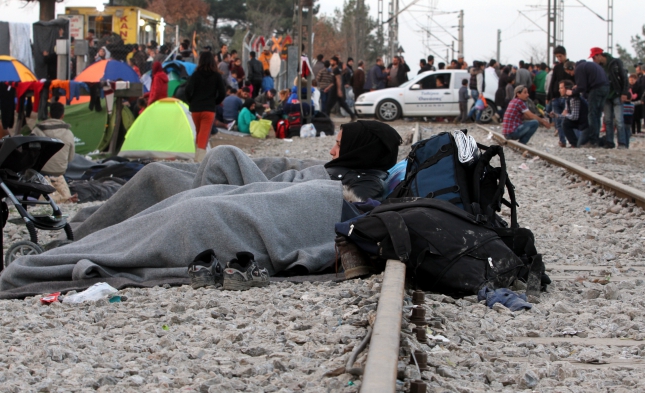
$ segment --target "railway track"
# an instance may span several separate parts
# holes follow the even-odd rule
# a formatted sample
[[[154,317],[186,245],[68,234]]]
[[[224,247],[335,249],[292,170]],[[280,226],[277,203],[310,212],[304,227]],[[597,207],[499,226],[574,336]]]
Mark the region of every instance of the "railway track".
[[[401,262],[389,260],[385,273],[375,322],[362,383],[361,392],[365,393],[397,391],[397,367],[400,360],[407,363],[408,359],[400,359],[401,323],[403,316],[405,266]],[[626,198],[641,208],[645,208],[645,192],[613,180],[556,156],[504,138],[501,134],[488,127],[477,125],[483,131],[488,132],[497,143],[522,153],[527,153],[579,176],[583,179],[614,193],[617,197]],[[596,283],[603,280],[619,283],[625,281],[645,281],[645,266],[632,266],[622,270],[606,266],[551,265],[547,265],[547,270],[554,282],[592,281]],[[601,345],[619,347],[627,347],[641,345],[641,341],[625,339],[598,339],[574,336],[556,337],[514,337],[509,341],[520,344],[562,345],[572,343],[584,346],[594,346]],[[582,363],[572,358],[564,358],[555,363],[566,363],[575,368],[598,370],[602,368],[619,367],[630,369],[639,369],[645,367],[645,362],[641,360],[618,359],[596,363]],[[509,363],[526,363],[530,361],[525,357],[500,357],[492,360]],[[411,384],[410,392],[426,392],[425,381],[418,380]],[[416,142],[422,137],[417,123],[413,134],[412,143]]]

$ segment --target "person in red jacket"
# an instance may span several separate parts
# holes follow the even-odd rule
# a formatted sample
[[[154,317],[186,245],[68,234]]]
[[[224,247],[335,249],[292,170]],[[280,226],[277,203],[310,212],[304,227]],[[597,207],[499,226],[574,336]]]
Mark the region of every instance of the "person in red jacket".
[[[163,70],[162,66],[160,62],[154,62],[152,66],[152,79],[150,92],[148,100],[148,106],[149,106],[156,101],[168,97],[168,84],[169,80],[167,74]]]

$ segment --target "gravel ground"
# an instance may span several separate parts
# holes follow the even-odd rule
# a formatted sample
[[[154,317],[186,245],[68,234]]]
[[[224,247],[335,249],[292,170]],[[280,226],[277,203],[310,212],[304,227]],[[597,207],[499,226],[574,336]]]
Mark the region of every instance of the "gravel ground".
[[[592,149],[586,148],[582,149],[562,148],[558,145],[559,138],[553,135],[553,129],[549,130],[540,128],[530,140],[528,145],[537,149],[556,155],[606,177],[641,190],[645,190],[645,144],[645,138],[641,136],[632,136],[630,142],[630,148],[626,150],[596,148]],[[499,126],[493,126],[494,130],[501,133]]]
[[[121,292],[129,298],[125,303],[98,302],[90,305],[40,305],[38,296],[17,301],[0,301],[0,382],[3,391],[68,391],[93,390],[111,391],[300,392],[359,391],[360,379],[347,374],[327,377],[323,375],[344,365],[352,349],[365,336],[365,325],[376,306],[382,277],[339,283],[273,284],[268,288],[239,293],[209,289],[173,288],[127,289]],[[432,329],[448,338],[449,343],[418,344],[411,334],[413,325],[403,321],[399,390],[406,390],[410,378],[425,378],[431,392],[514,391],[525,389],[547,392],[638,391],[645,388],[645,375],[641,352],[645,349],[644,280],[644,253],[643,211],[542,161],[524,157],[507,150],[509,172],[518,194],[520,224],[534,230],[538,250],[543,253],[551,276],[557,279],[532,310],[512,313],[504,308],[489,309],[472,298],[458,300],[427,294],[428,317],[442,317],[445,323]],[[245,150],[252,156],[282,156],[327,159],[333,138],[264,141]],[[410,349],[427,350],[431,370],[419,375],[408,363]],[[6,225],[4,232],[5,242],[27,239],[24,226]],[[454,127],[443,124],[424,124],[424,137]],[[410,134],[415,123],[399,122],[393,124],[405,138]],[[566,271],[562,265],[598,268],[600,272]],[[575,335],[563,343],[550,343],[565,332]],[[81,206],[64,204],[63,210],[72,216]],[[485,132],[472,130],[481,143],[488,143]],[[593,338],[623,339],[599,344]],[[39,232],[45,243],[49,233]],[[601,276],[600,283],[588,276]],[[355,366],[363,364],[364,353]]]

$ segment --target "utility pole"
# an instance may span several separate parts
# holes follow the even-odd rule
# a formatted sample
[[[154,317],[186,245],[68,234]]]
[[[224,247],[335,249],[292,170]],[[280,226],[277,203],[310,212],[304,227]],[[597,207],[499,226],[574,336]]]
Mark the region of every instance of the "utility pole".
[[[388,55],[389,57],[388,62],[391,62],[395,54],[396,48],[394,42],[394,23],[393,19],[394,15],[394,0],[390,0],[389,4],[388,17]]]
[[[394,12],[393,17],[394,15],[393,24],[393,35],[392,56],[390,61],[397,55],[399,47],[398,32],[399,23],[398,25],[399,5],[399,0],[393,0],[394,4]]]
[[[557,17],[556,21],[558,29],[558,34],[556,37],[556,45],[560,45],[560,46],[564,44],[564,8],[565,10],[564,4],[564,0],[559,0],[559,5],[557,13]]]
[[[613,54],[613,0],[608,0],[608,6],[607,29],[607,51],[611,54]]]
[[[455,52],[454,45],[454,41],[452,41],[451,44],[451,50],[452,58],[455,58]]]
[[[500,53],[501,45],[501,29],[498,29],[497,32],[497,50],[496,54],[497,58],[496,60],[501,64],[501,51]]]
[[[547,64],[550,65],[553,52],[556,46],[557,24],[557,0],[547,0],[548,5],[547,18],[548,22],[547,27]]]
[[[458,37],[458,55],[463,56],[465,56],[464,51],[464,11],[460,9],[459,16]]]

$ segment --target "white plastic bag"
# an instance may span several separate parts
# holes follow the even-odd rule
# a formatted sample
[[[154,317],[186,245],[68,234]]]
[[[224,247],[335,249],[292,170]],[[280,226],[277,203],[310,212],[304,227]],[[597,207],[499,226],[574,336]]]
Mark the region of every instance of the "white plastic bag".
[[[314,125],[312,124],[306,124],[301,126],[300,133],[300,138],[316,137],[316,130]]]
[[[103,282],[95,284],[86,290],[85,291],[68,296],[65,296],[62,301],[64,303],[76,304],[85,302],[90,301],[96,301],[118,292],[118,290],[112,287],[108,284]]]

